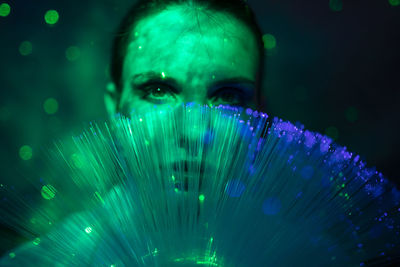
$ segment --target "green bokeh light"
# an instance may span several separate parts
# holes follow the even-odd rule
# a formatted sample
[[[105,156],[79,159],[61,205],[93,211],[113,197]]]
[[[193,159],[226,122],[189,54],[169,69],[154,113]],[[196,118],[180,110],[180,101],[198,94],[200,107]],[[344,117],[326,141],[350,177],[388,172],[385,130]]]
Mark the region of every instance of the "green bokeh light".
[[[39,236],[37,239],[36,237],[33,241],[34,246],[35,245],[39,245],[41,240],[40,240]]]
[[[264,34],[262,38],[263,40],[265,50],[266,48],[267,50],[272,49],[276,47],[276,38],[271,34]]]
[[[350,107],[346,109],[345,113],[345,117],[349,122],[353,122],[357,121],[358,117],[358,110],[354,107]]]
[[[86,227],[85,230],[86,233],[90,234],[92,232],[92,228],[90,227]]]
[[[325,134],[330,137],[334,140],[337,140],[339,136],[339,132],[337,128],[333,126],[331,126],[327,128],[326,127]]]
[[[10,258],[15,258],[16,254],[14,252],[10,252],[9,255]]]
[[[200,195],[199,196],[199,201],[202,202],[205,200],[205,196],[202,194]]]
[[[19,156],[22,158],[20,159],[26,160],[30,160],[32,157],[32,148],[29,146],[27,145],[25,145],[21,147],[19,151]]]
[[[28,41],[24,41],[20,44],[19,49],[19,51],[21,55],[26,56],[31,54],[32,52],[33,46],[32,48],[32,43]]]
[[[3,3],[1,4],[0,5],[0,16],[5,17],[9,15],[11,10],[10,5],[6,4],[8,3]]]
[[[44,199],[50,200],[54,198],[56,193],[56,189],[51,185],[50,184],[43,186],[41,190],[41,194]]]
[[[66,56],[67,60],[72,61],[77,61],[75,60],[79,59],[81,52],[80,54],[80,50],[79,48],[75,46],[70,46],[72,47],[68,47],[66,51]]]
[[[400,0],[388,0],[389,4],[392,6],[400,6]]]
[[[48,10],[45,14],[44,19],[45,17],[45,22],[50,25],[53,25],[57,23],[59,19],[59,15],[57,11],[55,10]]]
[[[49,99],[46,99],[43,105],[43,107],[46,113],[51,114],[53,114],[57,112],[58,108],[58,103],[56,99],[52,98],[47,98]]]
[[[343,4],[342,0],[330,0],[329,2],[329,6],[331,10],[337,12],[342,10],[343,8]]]

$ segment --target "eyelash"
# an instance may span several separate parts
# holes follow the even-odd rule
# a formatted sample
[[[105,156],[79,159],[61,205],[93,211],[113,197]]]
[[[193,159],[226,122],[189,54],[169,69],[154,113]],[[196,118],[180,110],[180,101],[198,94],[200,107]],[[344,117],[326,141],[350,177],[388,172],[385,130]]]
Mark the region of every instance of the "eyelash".
[[[143,99],[150,100],[154,102],[161,101],[160,104],[164,100],[148,97],[158,88],[163,88],[165,89],[160,92],[164,92],[169,94],[173,96],[174,94],[178,94],[178,92],[172,87],[166,84],[143,84],[138,87],[139,90],[143,91],[144,95],[143,94]],[[227,93],[235,93],[234,97],[238,98],[230,103],[234,105],[243,105],[246,100],[246,97],[243,91],[235,87],[220,87],[216,92],[212,98],[218,97],[218,95],[222,96],[222,94]]]
[[[223,87],[219,89],[216,92],[214,97],[219,95],[222,96],[222,94],[227,93],[233,93],[232,95],[236,96],[237,99],[231,102],[234,103],[236,104],[234,105],[243,105],[246,99],[245,95],[243,91],[237,88],[233,87]]]

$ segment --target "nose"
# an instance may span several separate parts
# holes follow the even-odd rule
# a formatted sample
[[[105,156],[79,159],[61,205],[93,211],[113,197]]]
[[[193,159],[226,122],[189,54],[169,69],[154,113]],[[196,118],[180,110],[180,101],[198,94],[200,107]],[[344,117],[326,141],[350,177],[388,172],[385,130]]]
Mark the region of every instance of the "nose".
[[[198,157],[202,155],[202,150],[206,148],[210,141],[210,123],[207,117],[202,112],[201,106],[196,103],[185,103],[179,115],[181,125],[178,128],[178,146],[182,152],[186,157]]]

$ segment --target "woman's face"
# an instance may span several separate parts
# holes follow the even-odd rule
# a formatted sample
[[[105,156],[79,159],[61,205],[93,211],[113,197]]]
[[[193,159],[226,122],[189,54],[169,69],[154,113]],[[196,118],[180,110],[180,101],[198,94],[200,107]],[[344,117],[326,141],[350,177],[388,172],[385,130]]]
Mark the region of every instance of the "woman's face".
[[[255,108],[256,82],[259,59],[259,54],[254,34],[240,21],[228,14],[179,5],[169,7],[168,9],[140,20],[132,31],[125,59],[123,63],[122,82],[122,92],[115,104],[115,111],[128,115],[133,108],[136,112],[156,105],[177,105],[188,102],[213,105],[225,104],[243,106]]]

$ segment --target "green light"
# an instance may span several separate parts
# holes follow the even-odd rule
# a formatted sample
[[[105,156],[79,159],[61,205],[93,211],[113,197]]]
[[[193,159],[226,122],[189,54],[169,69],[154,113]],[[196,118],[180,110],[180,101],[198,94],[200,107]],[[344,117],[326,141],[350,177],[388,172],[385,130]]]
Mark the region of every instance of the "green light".
[[[86,233],[90,234],[92,232],[92,228],[90,227],[86,227],[85,230]]]
[[[200,195],[199,196],[199,201],[202,202],[205,200],[205,196],[202,194]]]
[[[32,52],[32,46],[31,42],[27,41],[23,41],[20,45],[19,47],[19,51],[21,55],[26,56],[31,54]]]
[[[72,162],[75,167],[79,169],[83,167],[83,160],[81,155],[76,153],[75,153],[71,155],[71,158],[70,156]]]
[[[105,203],[99,192],[96,191],[95,194],[95,198],[100,202],[103,204]]]
[[[19,156],[22,158],[20,159],[26,160],[30,160],[32,157],[32,148],[29,146],[27,145],[25,145],[21,147],[19,151]]]
[[[345,112],[345,116],[347,120],[348,121],[353,123],[354,122],[358,119],[358,110],[354,107],[349,107]]]
[[[38,245],[40,244],[40,238],[38,238],[40,237],[36,238],[33,240],[33,244],[37,246]]]
[[[49,99],[46,99],[43,105],[43,107],[46,113],[51,114],[53,114],[57,112],[58,108],[58,103],[56,99],[52,98],[47,98]]]
[[[325,131],[325,134],[330,137],[334,140],[337,140],[339,136],[339,132],[337,128],[333,126],[328,127]]]
[[[164,77],[165,79],[165,73],[163,72],[161,74],[163,79]]]
[[[79,48],[75,46],[70,46],[72,47],[67,48],[66,52],[66,56],[67,60],[71,61],[75,61],[80,58],[81,53]]]
[[[337,12],[342,10],[343,8],[343,4],[342,0],[330,0],[329,2],[329,6],[331,10]]]
[[[10,252],[9,255],[10,258],[15,258],[16,254],[14,252]]]
[[[264,48],[268,50],[272,49],[276,47],[276,38],[271,34],[264,34],[262,37],[263,42],[264,44]]]
[[[43,186],[41,190],[41,194],[44,199],[50,200],[54,198],[56,193],[56,189],[51,185],[50,184]]]
[[[400,4],[400,0],[388,0],[389,4],[392,6],[399,6]]]
[[[6,3],[2,3],[1,5],[0,3],[0,16],[5,17],[9,15],[11,10],[10,6]]]
[[[45,22],[50,25],[53,25],[57,23],[59,19],[59,15],[57,11],[55,10],[48,10],[45,14],[44,19],[45,17]]]

